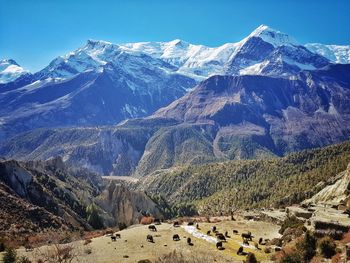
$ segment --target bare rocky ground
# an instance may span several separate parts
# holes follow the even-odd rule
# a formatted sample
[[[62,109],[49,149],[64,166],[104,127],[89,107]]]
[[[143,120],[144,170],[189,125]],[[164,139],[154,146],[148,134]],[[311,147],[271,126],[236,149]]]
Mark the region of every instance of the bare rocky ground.
[[[73,262],[95,263],[100,262],[108,263],[115,262],[138,262],[139,260],[148,259],[153,261],[159,257],[175,251],[180,252],[186,257],[202,258],[207,260],[203,262],[242,262],[245,256],[240,256],[235,253],[242,244],[241,232],[251,231],[256,241],[261,237],[272,239],[279,236],[278,232],[279,226],[273,223],[244,220],[231,221],[224,218],[211,218],[212,223],[199,223],[200,231],[205,237],[208,230],[210,230],[215,225],[220,232],[228,231],[229,237],[224,244],[224,250],[220,250],[216,249],[215,242],[211,242],[203,238],[198,238],[186,231],[187,223],[183,223],[180,227],[175,227],[171,224],[167,223],[163,223],[157,227],[158,232],[151,232],[146,225],[134,225],[120,232],[121,238],[113,242],[109,236],[105,236],[93,238],[89,244],[84,244],[84,241],[76,241],[67,245],[74,247],[74,252],[77,256]],[[55,249],[53,245],[36,248],[32,251],[26,252],[24,248],[17,249],[19,255],[23,255],[35,262],[44,255],[48,254]],[[249,247],[244,247],[245,252],[254,252],[260,262],[269,262],[271,255],[263,252],[263,246],[260,246],[261,250],[255,248],[252,241]],[[151,233],[154,239],[154,243],[146,242],[146,236]],[[178,234],[180,237],[180,241],[172,241],[173,234]],[[187,236],[192,239],[193,246],[187,245]],[[238,230],[239,234],[233,235],[232,229]],[[210,237],[214,237],[212,233]]]

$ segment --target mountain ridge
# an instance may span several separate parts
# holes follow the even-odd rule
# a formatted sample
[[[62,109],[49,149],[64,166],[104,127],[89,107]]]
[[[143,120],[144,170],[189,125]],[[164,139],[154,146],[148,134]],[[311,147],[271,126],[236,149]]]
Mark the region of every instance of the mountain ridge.
[[[0,139],[6,139],[20,132],[45,127],[65,127],[103,125],[111,125],[130,118],[140,118],[151,114],[160,108],[183,96],[202,80],[213,75],[262,75],[288,78],[303,70],[316,70],[330,64],[328,59],[309,51],[286,34],[265,26],[260,26],[245,38],[237,43],[230,43],[214,48],[191,44],[180,40],[165,42],[150,42],[118,45],[103,41],[88,40],[85,45],[63,56],[58,57],[42,70],[33,74],[24,74],[12,82],[0,84],[0,102],[3,106],[0,112]]]
[[[215,68],[217,63],[221,64],[220,67],[225,67],[223,63],[230,60],[241,47],[251,38],[259,38],[275,47],[286,46],[302,46],[314,53],[322,56],[335,63],[350,63],[350,46],[330,45],[315,43],[299,44],[295,39],[284,33],[274,29],[266,25],[260,25],[241,41],[223,44],[217,47],[211,47],[203,45],[195,45],[180,39],[176,39],[166,42],[141,42],[114,44],[108,41],[88,39],[85,45],[63,56],[60,56],[55,59],[45,68],[35,73],[36,77],[51,73],[46,71],[53,71],[53,67],[74,59],[71,66],[67,68],[73,72],[60,73],[55,77],[67,77],[85,70],[97,69],[99,66],[104,65],[113,60],[115,56],[122,52],[126,52],[137,56],[141,54],[148,55],[155,59],[159,59],[172,65],[179,68],[178,72],[200,80],[211,75],[222,74],[224,71]],[[206,64],[214,64],[202,74],[198,71],[200,67],[205,67]],[[191,69],[196,63],[198,68]],[[185,65],[184,69],[180,68]]]
[[[89,128],[43,129],[22,134],[2,143],[0,153],[7,158],[26,159],[24,158],[45,159],[59,155],[68,163],[82,166],[102,174],[144,176],[155,171],[185,164],[199,164],[209,162],[236,159],[267,158],[305,149],[319,147],[347,140],[350,136],[349,124],[350,114],[348,105],[350,96],[350,65],[339,64],[315,71],[304,71],[289,78],[265,76],[214,76],[200,83],[194,90],[148,117],[126,121],[116,126]]]

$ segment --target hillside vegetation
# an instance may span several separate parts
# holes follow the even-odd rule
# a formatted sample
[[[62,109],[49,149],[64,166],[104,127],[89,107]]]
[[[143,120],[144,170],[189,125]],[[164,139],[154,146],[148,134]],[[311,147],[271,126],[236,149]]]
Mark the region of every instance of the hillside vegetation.
[[[275,206],[284,206],[299,202],[311,196],[326,186],[329,179],[338,173],[345,170],[350,160],[350,141],[326,147],[294,153],[282,158],[275,158],[264,160],[241,160],[195,166],[178,167],[173,169],[159,171],[145,178],[139,183],[139,187],[144,189],[149,195],[160,196],[175,206],[194,207],[201,213],[228,213],[237,208],[251,208]]]

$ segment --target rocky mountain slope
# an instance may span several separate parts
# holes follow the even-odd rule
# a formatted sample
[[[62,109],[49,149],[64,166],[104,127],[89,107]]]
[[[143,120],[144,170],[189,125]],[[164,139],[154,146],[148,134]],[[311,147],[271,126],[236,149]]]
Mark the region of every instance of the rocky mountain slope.
[[[127,225],[137,223],[145,212],[155,215],[161,215],[155,204],[142,192],[128,190],[123,186],[117,185],[113,182],[107,185],[103,182],[101,177],[84,170],[67,168],[59,157],[43,162],[20,162],[12,160],[0,160],[0,232],[2,236],[13,235],[27,235],[33,232],[38,233],[45,230],[54,230],[59,231],[68,230],[72,231],[80,229],[90,230],[98,225],[102,227],[115,226],[122,223]],[[92,219],[92,215],[98,213],[102,214],[96,218]]]
[[[54,218],[52,226],[56,228],[61,227],[65,227],[72,230],[80,227],[91,228],[83,218],[87,215],[84,208],[84,203],[91,201],[91,198],[99,193],[98,182],[92,182],[98,178],[90,178],[87,174],[85,179],[79,180],[73,176],[69,176],[63,169],[63,163],[58,159],[46,162],[35,162],[23,163],[15,161],[1,161],[0,168],[1,190],[7,197],[3,199],[2,207],[8,207],[7,200],[13,200],[12,205],[3,211],[3,217],[1,219],[5,226],[18,223],[20,226],[21,222],[9,221],[13,216],[6,217],[8,214],[12,214],[12,210],[18,212],[20,207],[26,207],[19,214],[20,217],[26,212],[28,217],[25,217],[25,221],[30,221],[35,228],[31,230],[40,230],[40,228],[47,228],[51,226],[49,219]],[[45,215],[41,218],[35,218],[40,211]],[[90,197],[90,201],[88,198],[84,200],[84,196]],[[6,226],[2,231],[7,230]],[[18,201],[18,206],[15,205]]]
[[[233,159],[265,158],[273,155],[281,156],[289,152],[331,144],[348,139],[350,135],[349,125],[350,121],[348,108],[350,96],[348,71],[350,66],[332,66],[327,69],[313,72],[305,71],[289,79],[260,76],[241,76],[237,77],[219,76],[212,77],[198,85],[193,91],[166,107],[161,109],[149,118],[165,117],[177,120],[182,124],[169,127],[155,135],[146,146],[145,153],[140,161],[138,171],[142,174],[146,174],[156,169],[170,167],[177,163],[197,163],[212,159],[226,160]],[[181,161],[181,154],[188,154],[184,158],[185,162]],[[327,83],[332,83],[329,87]]]
[[[188,89],[193,87],[196,83],[193,79],[174,73],[174,67],[163,61],[154,59],[146,55],[131,55],[120,52],[117,56],[115,63],[106,63],[96,70],[89,70],[78,73],[73,69],[74,74],[67,74],[72,70],[69,65],[52,62],[49,67],[33,76],[33,82],[27,85],[12,83],[0,87],[0,102],[2,106],[0,113],[1,126],[0,137],[9,137],[17,133],[41,127],[57,127],[97,125],[107,125],[116,124],[125,119],[148,115],[161,107],[166,105],[185,94]]]
[[[214,76],[200,83],[193,91],[147,118],[129,121],[113,127],[54,129],[42,129],[20,135],[3,143],[0,148],[0,155],[17,159],[44,159],[60,155],[68,163],[78,165],[100,173],[121,175],[132,174],[143,176],[159,169],[164,169],[183,164],[199,164],[207,162],[237,159],[264,158],[275,156],[282,156],[290,152],[327,145],[347,140],[350,136],[350,116],[349,112],[350,90],[350,65],[330,65],[322,70],[304,71],[288,78],[281,78],[265,76]]]
[[[65,55],[55,59],[43,69],[33,74],[21,74],[16,78],[10,78],[9,82],[0,84],[0,102],[2,106],[0,113],[0,139],[8,138],[21,132],[43,127],[59,127],[111,125],[126,119],[147,116],[162,107],[181,97],[201,80],[214,75],[261,75],[287,77],[306,69],[313,70],[329,65],[332,61],[309,50],[284,33],[262,25],[238,43],[228,43],[216,48],[190,44],[183,41],[131,43],[117,45],[108,42],[90,40],[83,46]]]

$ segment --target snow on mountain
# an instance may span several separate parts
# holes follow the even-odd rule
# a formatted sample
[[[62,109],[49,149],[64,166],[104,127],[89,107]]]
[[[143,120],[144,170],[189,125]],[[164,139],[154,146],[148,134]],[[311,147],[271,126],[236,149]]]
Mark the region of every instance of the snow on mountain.
[[[52,127],[102,125],[112,125],[129,118],[135,118],[145,116],[166,105],[185,94],[188,90],[195,86],[196,82],[191,78],[176,73],[175,67],[163,61],[144,54],[129,54],[120,50],[110,43],[89,41],[85,46],[63,57],[58,58],[51,62],[49,66],[34,75],[30,82],[23,86],[10,83],[0,86],[0,102],[2,106],[0,110],[0,138],[9,137],[17,133],[41,127]]]
[[[277,30],[271,28],[271,27],[265,25],[261,25],[251,33],[246,39],[248,39],[252,37],[258,37],[262,39],[264,41],[271,44],[275,47],[277,47],[285,45],[299,45],[296,41],[295,39],[284,33]]]
[[[25,74],[28,74],[29,72],[18,65],[14,60],[10,59],[3,59],[5,60],[0,60],[0,84],[10,82],[15,80],[21,76]]]
[[[180,73],[194,77],[198,79],[203,79],[211,75],[220,74],[222,73],[222,69],[237,48],[237,43],[228,43],[218,47],[209,47],[202,45],[198,45],[190,44],[181,40],[177,39],[169,42],[152,42],[130,43],[121,45],[121,48],[128,52],[136,52],[145,53],[149,55],[163,60],[179,68],[178,71]]]
[[[315,53],[325,57],[331,61],[336,63],[349,64],[350,62],[350,45],[327,45],[316,43],[310,43],[305,45],[306,48]]]
[[[110,63],[120,65],[121,58],[128,56],[129,64],[133,64],[129,69],[131,73],[143,67],[155,67],[169,74],[180,74],[200,81],[214,75],[239,75],[243,74],[278,75],[282,74],[286,75],[305,69],[314,69],[324,66],[330,62],[326,59],[338,63],[348,63],[350,59],[350,46],[343,46],[312,44],[306,44],[307,50],[290,36],[265,25],[261,25],[241,41],[234,43],[227,43],[217,47],[210,47],[202,45],[195,45],[179,39],[167,42],[145,42],[118,44],[114,44],[104,41],[88,40],[86,44],[74,51],[55,59],[45,68],[35,74],[34,80],[50,78],[68,78],[89,70],[102,71],[104,65]],[[8,69],[12,72],[21,72],[19,65],[13,65]],[[271,70],[273,66],[280,68]],[[292,68],[294,72],[287,72]],[[8,78],[10,82],[13,78]]]
[[[109,63],[121,66],[121,58],[128,57],[128,65],[133,64],[129,69],[132,74],[142,68],[155,67],[169,74],[179,74],[200,81],[214,75],[226,75],[257,74],[268,75],[293,73],[305,69],[318,68],[330,62],[323,58],[323,63],[319,63],[321,58],[297,43],[293,38],[286,34],[265,25],[261,25],[241,41],[234,43],[227,43],[217,47],[211,47],[192,44],[179,39],[167,42],[145,42],[118,44],[102,41],[88,40],[84,46],[64,56],[56,58],[45,68],[36,74],[37,80],[49,77],[56,78],[67,78],[90,70],[101,71],[104,65]],[[271,70],[271,65],[277,65],[281,70]],[[293,72],[288,72],[289,68],[293,68]],[[279,52],[279,57],[274,53]]]
[[[74,75],[88,71],[92,71],[101,72],[106,65],[109,64],[120,67],[124,70],[128,70],[128,73],[135,76],[139,76],[143,69],[147,68],[150,70],[154,70],[154,69],[163,71],[168,74],[175,73],[176,69],[175,67],[165,62],[160,59],[149,56],[143,53],[131,52],[126,52],[118,45],[103,41],[88,40],[84,46],[64,56],[61,56],[55,59],[45,68],[36,74],[40,79],[49,77],[56,78],[65,78],[74,76]]]
[[[130,43],[120,45],[120,48],[128,52],[134,52],[145,53],[149,55],[163,60],[177,67],[177,72],[199,80],[215,75],[227,75],[256,74],[273,75],[282,73],[288,76],[288,70],[263,70],[263,67],[279,64],[280,69],[284,63],[284,67],[293,68],[293,73],[299,70],[317,68],[324,66],[329,63],[326,59],[322,59],[308,50],[304,48],[288,35],[265,25],[261,25],[245,38],[237,43],[228,43],[218,47],[209,47],[201,45],[194,45],[178,39],[168,42],[152,42]],[[280,57],[273,56],[276,50],[280,53]],[[297,53],[301,51],[300,57]]]

